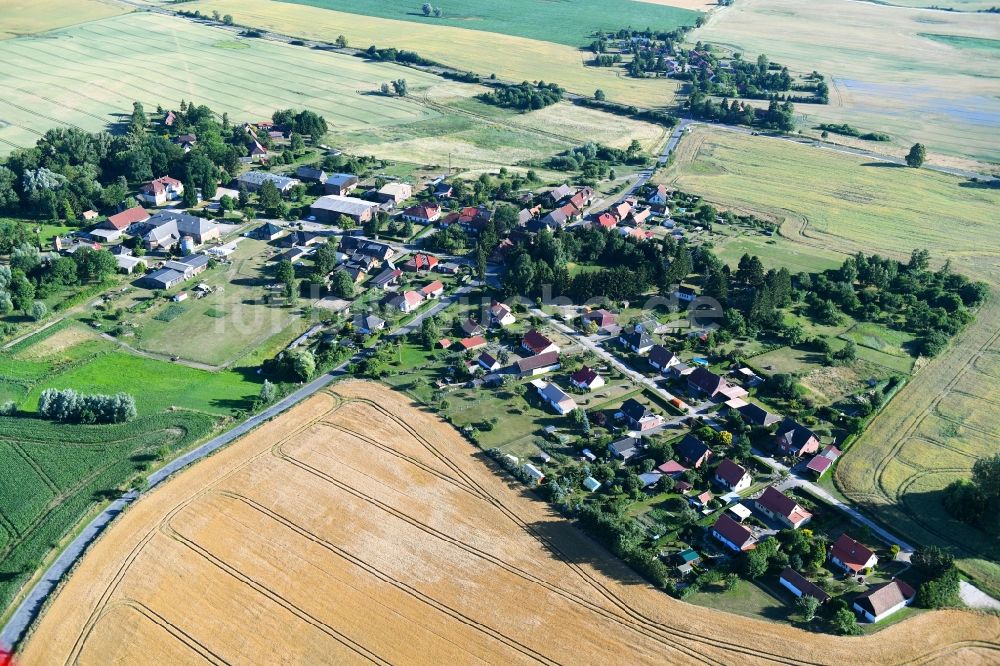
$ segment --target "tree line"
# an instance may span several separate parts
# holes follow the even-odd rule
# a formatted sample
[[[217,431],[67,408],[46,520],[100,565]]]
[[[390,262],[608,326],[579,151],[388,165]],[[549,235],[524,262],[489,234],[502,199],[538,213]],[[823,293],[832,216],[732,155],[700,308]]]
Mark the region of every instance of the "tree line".
[[[83,394],[71,389],[45,389],[40,395],[38,403],[38,413],[40,417],[61,422],[89,424],[122,423],[135,418],[137,412],[134,398],[126,393],[118,393],[114,395],[92,394]]]

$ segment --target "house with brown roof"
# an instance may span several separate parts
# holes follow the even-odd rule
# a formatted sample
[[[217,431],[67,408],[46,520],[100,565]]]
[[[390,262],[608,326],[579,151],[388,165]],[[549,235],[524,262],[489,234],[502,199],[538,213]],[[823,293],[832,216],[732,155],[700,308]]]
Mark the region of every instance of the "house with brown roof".
[[[120,231],[127,231],[132,224],[138,224],[146,221],[150,219],[150,214],[142,207],[136,206],[119,213],[110,216],[103,222],[99,226],[103,228]]]
[[[874,623],[882,620],[911,604],[915,596],[916,592],[911,586],[900,580],[894,580],[874,586],[856,597],[853,604],[853,609],[861,615],[867,622]]]
[[[434,280],[421,288],[419,292],[422,297],[428,299],[435,299],[440,298],[444,290],[444,286],[442,282],[438,280]]]
[[[703,367],[698,366],[688,377],[688,384],[691,389],[705,394],[710,398],[715,398],[726,385],[725,379]]]
[[[569,185],[564,183],[546,193],[546,196],[552,205],[556,205],[565,199],[573,195],[573,190]]]
[[[548,338],[537,331],[537,330],[533,329],[526,333],[522,340],[521,346],[524,350],[536,355],[543,354],[549,352],[559,352],[560,348]]]
[[[791,592],[797,597],[807,596],[811,596],[821,603],[828,601],[830,597],[823,589],[810,581],[790,567],[786,567],[779,576],[779,583]]]
[[[595,323],[599,330],[608,330],[608,328],[616,324],[616,318],[614,314],[607,310],[602,308],[583,314],[581,317],[582,322],[587,326],[591,322]]]
[[[594,196],[594,190],[588,186],[583,186],[576,193],[571,196],[569,203],[578,209],[582,210],[583,209],[591,204]]]
[[[178,199],[183,195],[184,187],[182,182],[169,176],[164,176],[153,180],[145,184],[140,188],[139,199],[150,205],[157,206],[163,206],[169,201]]]
[[[571,383],[578,388],[588,391],[597,389],[605,385],[605,379],[593,369],[584,365],[581,369],[571,375]]]
[[[786,417],[779,427],[775,435],[775,440],[778,450],[785,455],[791,455],[799,457],[808,454],[817,452],[820,444],[818,437],[809,429]]]
[[[831,546],[830,557],[831,562],[849,573],[856,574],[861,571],[875,567],[879,559],[873,551],[850,537],[845,533]]]
[[[616,418],[625,420],[632,431],[645,432],[659,427],[663,422],[663,417],[653,412],[648,407],[637,401],[633,398],[629,398],[622,405],[616,413]]]
[[[793,500],[770,485],[756,500],[757,506],[762,513],[792,529],[798,529],[811,520],[812,514],[806,510]]]
[[[529,376],[537,376],[560,368],[559,352],[546,352],[517,360],[514,364],[515,370],[518,375],[522,377]]]
[[[632,206],[629,202],[625,201],[617,204],[610,209],[611,214],[615,217],[619,224],[628,218],[632,210]]]
[[[656,344],[649,350],[648,361],[651,366],[661,372],[665,372],[673,365],[681,362],[678,356],[661,345]]]
[[[673,460],[669,460],[655,468],[661,473],[676,478],[688,470],[688,468]]]
[[[722,514],[710,530],[711,534],[726,547],[735,552],[745,552],[756,547],[756,539],[748,528],[732,519],[727,514]]]
[[[510,307],[503,303],[492,303],[489,309],[489,314],[491,322],[494,326],[505,327],[513,324],[517,321]]]
[[[465,320],[461,325],[462,331],[468,336],[476,336],[481,335],[485,332],[485,328],[475,320],[470,317]]]
[[[775,424],[782,420],[781,415],[769,412],[754,403],[748,403],[736,409],[746,424],[753,426],[767,427]]]
[[[498,360],[489,353],[483,352],[477,359],[478,364],[483,367],[484,370],[488,372],[495,372],[501,368],[501,365]]]
[[[832,445],[828,445],[818,454],[811,459],[806,468],[809,472],[813,473],[816,478],[820,478],[834,463],[841,455],[841,451],[836,447]]]
[[[738,492],[750,487],[752,481],[752,477],[747,470],[730,459],[727,458],[722,460],[715,470],[714,479],[716,483],[733,492]]]

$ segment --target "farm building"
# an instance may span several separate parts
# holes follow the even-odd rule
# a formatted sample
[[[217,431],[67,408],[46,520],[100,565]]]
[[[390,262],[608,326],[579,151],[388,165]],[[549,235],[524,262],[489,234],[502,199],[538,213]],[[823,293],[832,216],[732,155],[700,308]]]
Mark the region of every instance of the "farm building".
[[[535,485],[539,484],[544,480],[545,476],[543,472],[533,465],[527,462],[522,468],[524,471]]]
[[[248,171],[237,178],[237,183],[245,187],[249,192],[256,192],[264,183],[269,181],[273,183],[282,194],[287,194],[290,189],[301,182],[297,179],[278,175],[261,171]]]
[[[327,178],[327,174],[324,170],[304,165],[298,167],[296,170],[296,177],[304,181],[317,182],[321,184],[325,184]]]
[[[317,199],[310,207],[311,214],[315,216],[317,221],[329,224],[337,223],[340,216],[348,217],[358,224],[363,224],[371,220],[378,208],[377,204],[356,198],[337,195],[327,195]]]
[[[810,581],[790,567],[786,567],[779,576],[779,583],[793,593],[796,597],[809,596],[813,597],[822,604],[828,601],[830,597],[823,589]]]
[[[864,620],[873,623],[880,621],[911,604],[916,594],[912,587],[900,580],[893,580],[873,587],[856,597],[853,604],[853,608],[856,612],[860,613]]]
[[[144,223],[144,227],[148,229],[143,238],[147,250],[164,250],[172,248],[185,237],[191,238],[196,246],[220,238],[220,228],[213,222],[206,219],[186,214],[169,211],[155,214]]]
[[[346,196],[352,192],[358,187],[359,181],[358,177],[352,174],[336,173],[338,174],[330,174],[323,183],[325,194],[331,195]]]
[[[145,286],[151,289],[168,289],[184,281],[185,277],[183,273],[172,269],[164,268],[147,274],[141,279],[141,283]]]
[[[471,336],[463,339],[459,341],[459,344],[464,350],[469,351],[481,348],[487,346],[487,342],[482,336]]]
[[[137,206],[111,216],[99,225],[104,228],[121,231],[127,231],[131,225],[136,224],[143,223],[150,219],[150,214],[141,207]]]
[[[378,190],[376,197],[379,202],[398,204],[412,197],[412,186],[406,183],[388,183]]]
[[[757,506],[760,511],[771,518],[778,521],[787,527],[794,529],[800,528],[811,520],[812,514],[806,510],[793,500],[770,485],[756,500]]]
[[[816,478],[820,478],[833,464],[841,456],[841,451],[836,447],[832,445],[828,445],[806,465],[806,469],[813,474]]]

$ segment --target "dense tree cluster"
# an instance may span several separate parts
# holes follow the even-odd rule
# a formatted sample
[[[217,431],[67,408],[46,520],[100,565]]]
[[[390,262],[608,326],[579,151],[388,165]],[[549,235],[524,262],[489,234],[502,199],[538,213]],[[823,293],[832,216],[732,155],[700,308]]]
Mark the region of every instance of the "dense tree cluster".
[[[328,125],[324,118],[314,112],[306,110],[298,111],[291,109],[275,111],[272,116],[272,121],[277,125],[282,127],[284,131],[310,137],[315,141],[319,141],[328,131]]]
[[[615,553],[639,573],[661,588],[666,587],[669,581],[669,572],[667,566],[659,557],[659,547],[648,541],[644,528],[636,521],[627,516],[624,504],[616,503],[588,503],[581,508],[578,517],[580,525],[595,538]]]
[[[871,141],[884,142],[891,141],[892,137],[886,133],[880,132],[864,132],[846,123],[841,124],[829,123],[824,123],[817,126],[819,130],[862,139]]]
[[[794,106],[788,101],[779,104],[777,97],[772,97],[766,110],[757,109],[751,105],[735,99],[731,101],[726,97],[717,102],[709,95],[697,90],[690,95],[687,103],[691,115],[697,118],[733,124],[740,124],[785,132],[794,130]]]
[[[541,82],[533,84],[526,81],[516,85],[499,85],[492,91],[483,94],[478,97],[484,101],[493,105],[527,111],[540,109],[560,101],[563,96],[563,90],[558,84]]]
[[[919,586],[916,601],[917,605],[927,608],[939,608],[956,605],[959,599],[959,574],[952,555],[935,546],[928,546],[915,553],[912,558],[912,565],[917,572],[925,580]]]
[[[548,166],[553,169],[565,171],[581,171],[584,178],[601,178],[606,177],[613,166],[622,165],[643,165],[647,160],[642,154],[642,147],[637,140],[633,140],[627,149],[616,149],[597,143],[588,143],[563,152],[551,158]]]
[[[50,258],[41,254],[35,245],[24,239],[10,250],[10,265],[0,266],[0,314],[18,311],[40,318],[35,307],[36,299],[45,298],[64,287],[103,282],[117,270],[117,264],[110,252],[103,250],[93,250],[89,248],[81,248],[71,256]],[[15,225],[16,230],[23,225]]]
[[[961,521],[994,534],[1000,526],[1000,453],[978,460],[973,467],[971,480],[955,480],[945,488],[943,500],[944,505],[950,514]]]
[[[114,395],[90,394],[81,394],[72,389],[46,389],[40,395],[38,405],[38,415],[44,418],[62,422],[91,424],[102,423],[120,423],[128,421],[136,416],[137,412],[134,397],[124,393],[118,393]]]

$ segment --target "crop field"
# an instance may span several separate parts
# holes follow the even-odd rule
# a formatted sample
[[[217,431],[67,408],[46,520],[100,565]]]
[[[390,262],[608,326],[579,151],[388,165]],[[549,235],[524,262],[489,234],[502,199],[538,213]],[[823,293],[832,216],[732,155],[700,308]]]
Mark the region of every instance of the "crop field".
[[[111,0],[9,0],[4,3],[3,10],[0,14],[0,40],[30,35],[58,28],[115,16],[130,10],[127,6]]]
[[[129,510],[84,557],[24,645],[20,663],[171,661],[346,663],[373,661],[379,663],[582,663],[586,662],[671,663],[731,662],[838,663],[848,659],[869,663],[911,662],[939,657],[961,648],[967,658],[987,660],[1000,631],[1000,618],[957,611],[926,613],[870,637],[841,639],[684,604],[650,588],[563,519],[493,469],[452,428],[383,386],[351,381],[314,397],[167,483]]]
[[[630,103],[644,99],[643,105],[658,106],[672,103],[678,84],[671,80],[636,79],[620,76],[609,68],[590,67],[584,64],[592,57],[575,47],[508,34],[493,33],[485,35],[479,30],[426,23],[370,17],[361,20],[354,14],[271,0],[201,0],[183,5],[185,9],[210,13],[214,10],[233,15],[237,23],[264,28],[286,34],[332,42],[340,35],[344,35],[353,47],[366,48],[371,45],[411,50],[438,62],[484,75],[495,73],[499,78],[518,82],[541,80],[557,83],[570,91],[591,95],[597,89],[603,89],[611,100]],[[563,12],[564,4],[547,3]],[[499,8],[506,3],[491,3]],[[419,2],[413,9],[419,11]]]
[[[1000,121],[1000,99],[997,95],[996,74],[998,52],[980,48],[983,39],[995,40],[1000,32],[1000,15],[951,12],[932,12],[847,0],[831,0],[822,3],[793,0],[746,0],[712,13],[705,27],[691,33],[691,38],[728,46],[750,53],[763,53],[797,71],[819,71],[830,78],[830,105],[795,105],[805,128],[822,122],[843,123],[892,135],[895,152],[901,154],[915,142],[924,142],[931,154],[990,162],[1000,161],[1000,144],[990,138]],[[890,146],[879,143],[874,149],[884,151]]]
[[[699,126],[679,143],[674,165],[656,177],[669,185],[700,195],[721,206],[754,213],[781,223],[781,234],[804,252],[803,245],[815,247],[827,257],[832,252],[878,251],[901,259],[918,247],[928,248],[936,260],[950,259],[956,269],[978,274],[995,265],[1000,255],[1000,228],[994,212],[1000,204],[1000,191],[968,187],[958,178],[944,174],[870,162],[863,157],[814,148],[782,140]]]
[[[286,2],[368,16],[434,25],[439,25],[516,36],[577,47],[589,45],[596,31],[611,31],[630,26],[669,31],[683,25],[694,25],[698,15],[691,11],[664,4],[639,3],[632,0],[576,0],[570,9],[561,4],[539,0],[506,0],[502,3],[491,0],[464,0],[459,4],[445,7],[442,17],[426,17],[408,0],[282,0]]]
[[[388,98],[366,94],[378,89],[381,82],[404,77],[414,93],[440,79],[407,68],[366,62],[361,59],[260,40],[241,40],[246,49],[214,48],[219,43],[232,43],[232,33],[180,19],[147,13],[136,13],[57,30],[44,35],[0,42],[0,82],[5,92],[0,102],[0,143],[3,151],[33,144],[37,137],[52,126],[76,126],[91,131],[103,130],[130,112],[133,100],[142,101],[148,110],[179,104],[182,99],[207,104],[218,113],[227,112],[235,119],[269,118],[276,108],[308,108],[325,116],[333,131],[411,122],[436,116],[434,111],[404,98]]]

